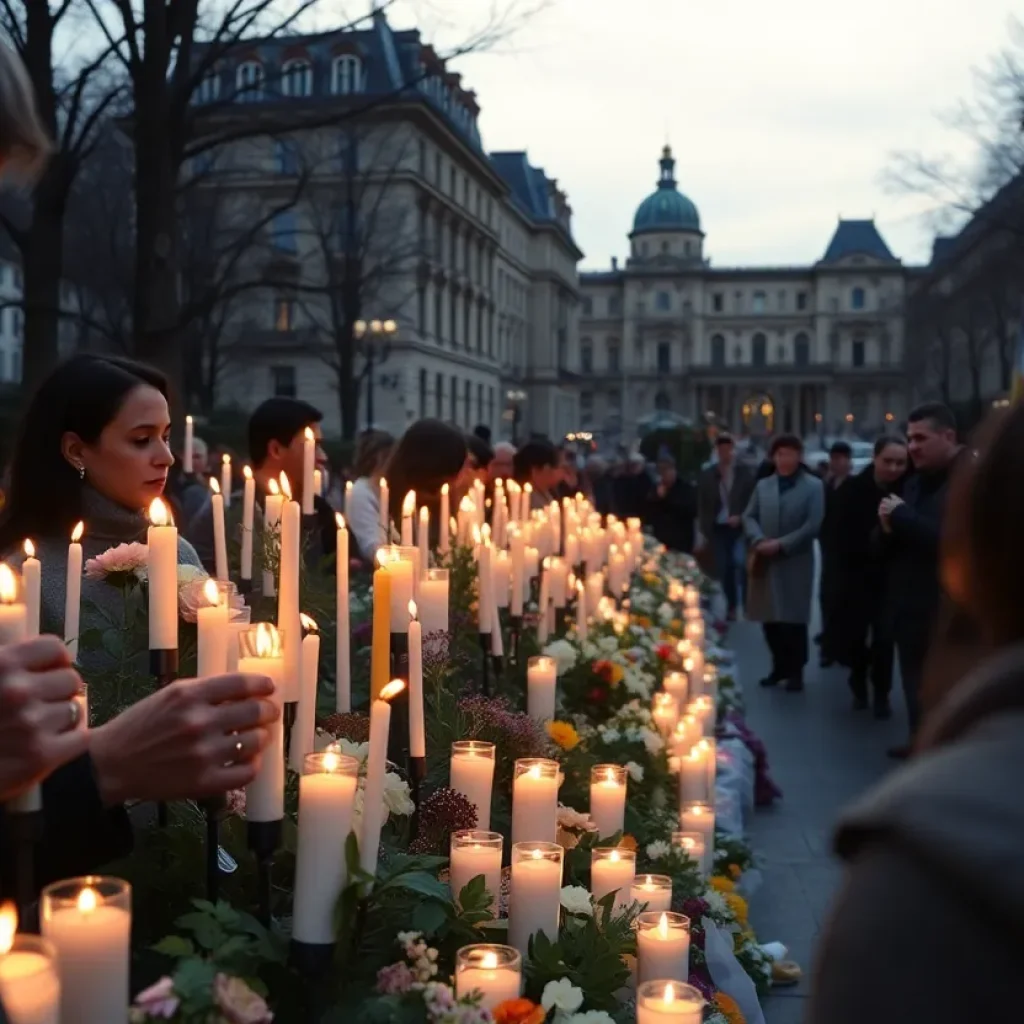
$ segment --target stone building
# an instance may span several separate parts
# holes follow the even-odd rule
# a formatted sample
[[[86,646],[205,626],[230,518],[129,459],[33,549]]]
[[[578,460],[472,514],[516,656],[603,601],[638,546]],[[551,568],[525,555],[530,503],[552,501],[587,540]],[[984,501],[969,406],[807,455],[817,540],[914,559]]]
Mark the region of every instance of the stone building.
[[[903,308],[908,269],[891,253],[872,220],[840,220],[820,261],[805,266],[717,267],[709,259],[697,206],[677,188],[672,151],[664,147],[656,190],[638,206],[629,237],[629,256],[622,266],[613,258],[610,270],[581,273],[582,306],[579,345],[570,368],[578,374],[580,426],[610,444],[630,441],[650,419],[699,421],[710,418],[739,432],[760,435],[784,430],[808,434],[873,433],[907,412],[903,366]]]

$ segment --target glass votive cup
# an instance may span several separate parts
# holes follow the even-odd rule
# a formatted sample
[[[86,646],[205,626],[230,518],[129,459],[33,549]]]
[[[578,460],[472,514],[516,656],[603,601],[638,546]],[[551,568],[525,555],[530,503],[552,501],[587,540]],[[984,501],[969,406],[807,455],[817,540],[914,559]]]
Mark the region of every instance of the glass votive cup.
[[[672,734],[678,721],[680,708],[676,696],[668,691],[654,693],[652,700],[652,717],[661,735],[666,738]]]
[[[475,807],[477,812],[477,828],[484,830],[489,829],[496,752],[495,743],[476,740],[453,741],[450,762],[450,788],[462,793]]]
[[[640,904],[647,912],[662,912],[671,910],[671,904],[673,887],[672,878],[666,875],[652,874],[634,875],[630,893],[630,902]]]
[[[677,706],[681,709],[685,707],[688,701],[689,681],[685,671],[675,670],[670,670],[664,673],[662,685],[664,692],[672,696],[677,701]]]
[[[40,1022],[56,1022],[60,1020],[60,981],[56,950],[52,943],[40,936],[24,933],[14,934],[17,918],[12,904],[0,908],[0,918],[10,915],[8,920],[0,920],[0,1002],[11,1024],[36,1024]]]
[[[591,850],[591,893],[595,905],[610,893],[615,893],[612,908],[616,912],[626,908],[631,904],[631,891],[636,865],[636,851],[622,847],[599,847]]]
[[[560,767],[557,761],[544,758],[523,758],[515,761],[513,772],[513,790],[511,836],[513,844],[525,842],[554,842],[557,838],[557,797],[560,778]]]
[[[238,649],[239,659],[251,658],[260,659],[282,658],[284,649],[285,633],[272,624],[265,622],[261,622],[238,631]]]
[[[492,944],[475,944],[460,948],[456,954],[455,979],[457,999],[463,998],[477,992],[481,993],[480,1008],[491,1011],[501,1003],[519,998],[521,989],[522,957],[519,951],[512,946]]]
[[[504,839],[501,833],[484,830],[470,829],[452,832],[450,839],[449,884],[453,898],[457,904],[464,888],[476,877],[483,876],[486,890],[490,898],[489,903],[492,913],[496,917],[501,885],[501,870]]]
[[[513,845],[511,853],[508,943],[524,954],[528,951],[529,939],[540,930],[553,940],[558,939],[564,851],[557,842],[521,842]]]
[[[639,983],[657,979],[666,979],[685,983],[689,975],[690,921],[686,915],[669,911],[646,911],[639,914],[636,919],[637,941],[637,979]]]
[[[700,874],[705,875],[705,861],[707,844],[705,833],[693,831],[678,831],[671,834],[671,846],[682,850],[696,865]]]
[[[657,979],[641,983],[637,990],[637,1024],[702,1024],[705,1000],[695,987],[674,980]]]
[[[614,764],[600,764],[592,767],[590,777],[590,817],[597,827],[598,838],[607,838],[622,832],[624,828],[624,822],[628,774],[625,766]]]

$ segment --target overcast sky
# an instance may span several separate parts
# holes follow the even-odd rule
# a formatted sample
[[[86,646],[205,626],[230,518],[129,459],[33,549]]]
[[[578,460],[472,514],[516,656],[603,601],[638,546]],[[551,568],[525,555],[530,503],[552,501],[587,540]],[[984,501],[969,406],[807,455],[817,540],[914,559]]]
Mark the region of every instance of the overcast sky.
[[[667,138],[676,153],[679,187],[698,205],[708,253],[716,265],[806,263],[821,257],[838,217],[874,217],[896,255],[909,262],[927,257],[931,236],[920,215],[921,200],[889,194],[881,178],[895,149],[967,153],[967,142],[944,127],[937,116],[972,91],[972,71],[1008,42],[1011,5],[1003,0],[776,0],[555,0],[498,52],[463,58],[457,66],[481,101],[483,139],[488,150],[522,149],[567,191],[586,268],[607,266],[611,255],[626,256],[628,233],[636,206],[654,187],[660,150]],[[390,17],[395,27],[408,25],[413,9],[435,34],[453,40],[460,25],[480,24],[468,13],[505,0],[403,0]],[[439,16],[452,18],[447,35],[436,26]]]

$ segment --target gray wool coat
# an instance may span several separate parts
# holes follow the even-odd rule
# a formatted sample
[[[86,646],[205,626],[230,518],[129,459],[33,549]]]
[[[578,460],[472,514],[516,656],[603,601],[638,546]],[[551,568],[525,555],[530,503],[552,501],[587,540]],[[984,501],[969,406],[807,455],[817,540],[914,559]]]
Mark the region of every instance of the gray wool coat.
[[[782,543],[781,552],[767,560],[767,569],[760,575],[749,575],[744,616],[754,621],[808,624],[810,619],[814,582],[814,542],[820,531],[824,513],[824,492],[822,482],[810,473],[800,470],[794,486],[780,494],[778,475],[772,475],[757,483],[743,517],[744,531],[751,545],[765,539],[779,539]]]

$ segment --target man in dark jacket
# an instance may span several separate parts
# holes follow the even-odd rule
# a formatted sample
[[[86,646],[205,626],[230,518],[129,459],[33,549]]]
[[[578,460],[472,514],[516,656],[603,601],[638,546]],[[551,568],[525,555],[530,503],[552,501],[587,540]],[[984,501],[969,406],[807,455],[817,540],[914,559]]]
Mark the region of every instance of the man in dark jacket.
[[[729,621],[735,620],[741,593],[745,587],[744,549],[742,543],[742,516],[749,501],[755,483],[753,471],[736,459],[735,444],[731,435],[723,432],[716,439],[716,461],[702,472],[697,487],[698,521],[702,543],[707,546],[711,554],[713,575],[722,582],[727,602]]]
[[[845,441],[838,441],[832,444],[829,453],[828,471],[825,477],[825,514],[819,536],[821,556],[821,569],[819,589],[822,629],[820,636],[820,659],[822,667],[828,667],[838,659],[835,639],[842,611],[842,598],[839,565],[839,539],[837,525],[841,490],[849,477],[851,468],[852,448]]]
[[[889,700],[893,674],[894,652],[892,637],[885,616],[885,568],[882,553],[878,506],[885,496],[899,493],[908,462],[907,443],[900,438],[882,437],[875,442],[873,463],[848,480],[834,498],[833,516],[836,586],[841,604],[841,613],[835,620],[831,639],[837,659],[851,668],[850,685],[856,710],[867,708],[870,682],[875,718],[888,719],[891,714]]]
[[[912,739],[919,725],[921,677],[942,592],[939,574],[939,542],[951,472],[963,448],[957,443],[956,422],[952,411],[940,403],[930,403],[914,409],[908,417],[908,449],[916,474],[908,480],[902,497],[893,494],[882,499],[877,510],[886,540],[888,617],[896,647]],[[910,747],[897,747],[889,753],[896,758],[906,757]]]
[[[622,472],[614,481],[613,489],[614,497],[614,512],[621,519],[632,517],[644,517],[646,510],[646,505],[650,490],[651,481],[646,468],[646,460],[642,454],[636,453],[629,457]]]
[[[694,524],[696,512],[695,490],[693,486],[679,477],[675,461],[666,451],[659,455],[657,466],[659,478],[648,499],[648,511],[646,519],[657,539],[671,550],[692,553],[694,544]]]

